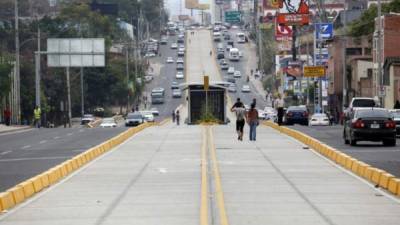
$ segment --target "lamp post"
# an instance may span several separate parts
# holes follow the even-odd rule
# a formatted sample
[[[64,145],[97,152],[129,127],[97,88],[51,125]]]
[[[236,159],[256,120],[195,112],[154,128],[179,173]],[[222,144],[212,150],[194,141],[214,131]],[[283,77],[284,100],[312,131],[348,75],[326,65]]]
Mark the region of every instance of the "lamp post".
[[[14,118],[13,118],[15,123],[20,124],[21,115],[20,102],[20,53],[19,32],[19,13],[18,0],[14,0],[15,22],[15,66],[14,81],[14,85],[15,89],[14,90],[14,107],[13,114]]]

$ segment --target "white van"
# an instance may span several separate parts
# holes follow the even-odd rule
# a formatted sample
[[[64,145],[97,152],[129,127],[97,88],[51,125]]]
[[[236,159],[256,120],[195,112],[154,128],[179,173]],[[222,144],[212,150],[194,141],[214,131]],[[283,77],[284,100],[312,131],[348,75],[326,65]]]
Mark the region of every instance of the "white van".
[[[229,52],[229,57],[228,57],[230,61],[239,61],[240,59],[240,54],[239,49],[235,48],[231,48]]]
[[[243,33],[237,33],[236,35],[237,43],[245,43],[245,34]]]

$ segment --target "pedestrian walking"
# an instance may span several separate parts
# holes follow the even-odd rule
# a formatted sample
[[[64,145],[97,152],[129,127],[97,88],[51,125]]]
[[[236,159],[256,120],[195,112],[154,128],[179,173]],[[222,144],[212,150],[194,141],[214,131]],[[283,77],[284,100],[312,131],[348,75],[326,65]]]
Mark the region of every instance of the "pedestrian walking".
[[[231,112],[234,108],[240,107],[244,107],[244,104],[242,103],[240,98],[237,98],[237,100],[231,108]]]
[[[243,141],[243,134],[244,130],[245,120],[246,109],[245,109],[243,104],[239,104],[235,107],[231,108],[231,111],[236,113],[236,131],[238,135],[238,140]]]
[[[278,125],[281,126],[283,122],[284,108],[283,108],[284,106],[284,102],[280,94],[279,94],[277,99],[275,101],[274,105],[277,111],[278,121]]]
[[[255,108],[255,104],[253,103],[252,102],[250,109],[247,113],[246,116],[246,120],[249,125],[250,129],[249,136],[250,141],[256,141],[256,128],[259,124],[258,116],[258,112]]]
[[[8,106],[6,106],[6,108],[4,110],[4,114],[5,124],[6,126],[10,126],[11,116],[11,112]]]
[[[255,107],[256,105],[256,98],[253,98],[252,105],[253,103]]]
[[[36,106],[33,112],[34,116],[34,126],[38,128],[40,128],[41,116],[41,110],[39,106]]]
[[[176,118],[175,111],[173,111],[172,114],[172,120],[174,124]]]
[[[179,127],[180,123],[180,114],[178,109],[176,112],[176,117],[175,115],[176,119],[176,122]]]

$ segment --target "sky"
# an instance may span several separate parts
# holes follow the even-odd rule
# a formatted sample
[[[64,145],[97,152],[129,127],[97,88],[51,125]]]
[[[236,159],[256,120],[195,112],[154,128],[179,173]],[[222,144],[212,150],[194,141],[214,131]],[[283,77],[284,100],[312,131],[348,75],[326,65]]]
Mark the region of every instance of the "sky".
[[[170,15],[179,15],[180,13],[180,8],[182,8],[182,14],[190,15],[190,10],[185,9],[185,0],[164,0],[165,2],[165,7],[169,9]],[[199,3],[207,3],[211,2],[211,0],[199,0]]]

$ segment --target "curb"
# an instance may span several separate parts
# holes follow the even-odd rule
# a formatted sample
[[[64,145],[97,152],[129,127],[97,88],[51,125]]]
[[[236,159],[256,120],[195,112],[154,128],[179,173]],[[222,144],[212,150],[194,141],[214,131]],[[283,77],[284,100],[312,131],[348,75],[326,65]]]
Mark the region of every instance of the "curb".
[[[315,151],[339,165],[345,169],[362,178],[373,184],[377,187],[380,187],[386,190],[390,193],[394,195],[400,196],[400,179],[385,171],[374,167],[368,164],[358,160],[344,153],[339,150],[325,144],[316,139],[305,134],[299,131],[282,126],[277,125],[277,124],[270,121],[263,122],[263,124],[281,132],[292,137],[306,145],[310,147]]]
[[[34,128],[30,127],[32,126],[29,126],[21,128],[11,130],[1,131],[0,130],[0,134],[8,134],[16,132],[27,131]]]
[[[4,192],[0,193],[0,214],[4,211],[12,208],[21,203],[50,186],[54,185],[73,172],[77,170],[89,162],[112,149],[137,133],[148,127],[158,125],[155,123],[144,123],[144,124],[131,128],[124,132],[96,146],[91,148],[80,154],[64,162],[49,169],[48,170],[13,187]]]

